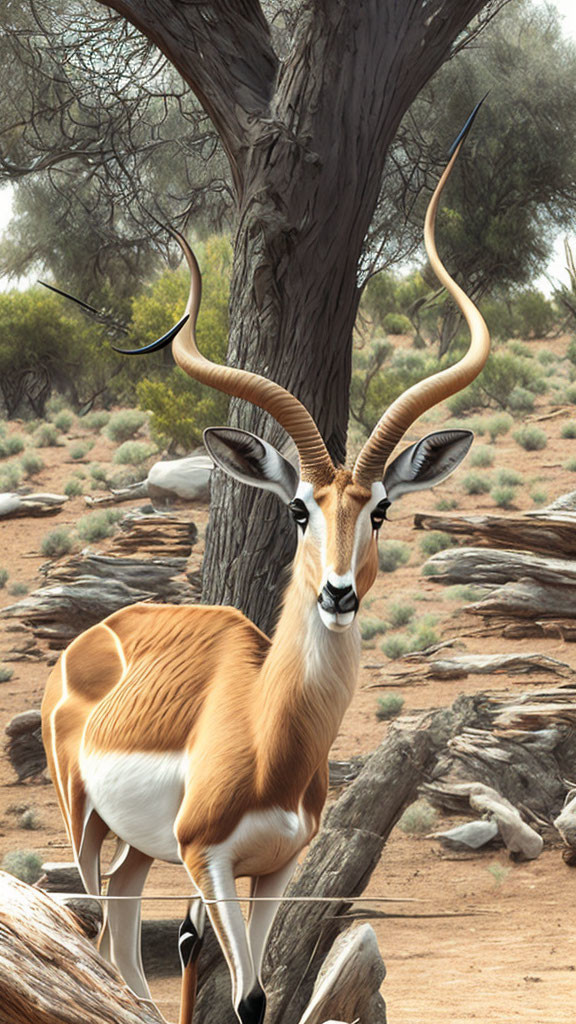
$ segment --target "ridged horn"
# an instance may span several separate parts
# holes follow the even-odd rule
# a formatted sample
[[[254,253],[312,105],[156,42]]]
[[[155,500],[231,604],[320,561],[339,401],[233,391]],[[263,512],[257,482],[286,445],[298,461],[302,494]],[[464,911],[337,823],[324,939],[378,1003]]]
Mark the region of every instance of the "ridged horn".
[[[427,210],[424,229],[425,245],[430,264],[436,276],[452,297],[466,320],[471,336],[468,351],[458,363],[415,384],[395,400],[381,418],[356,460],[353,472],[356,482],[369,488],[372,482],[381,479],[387,460],[411,424],[428,409],[463,389],[475,379],[485,365],[490,349],[490,336],[483,317],[472,301],[448,273],[437,253],[434,234],[436,215],[441,195],[468,132],[483,100],[477,105],[450,150],[450,160],[437,185]]]
[[[334,477],[335,469],[322,437],[311,415],[297,398],[281,386],[256,373],[213,363],[202,355],[197,347],[195,329],[201,296],[201,276],[194,253],[184,237],[175,231],[171,230],[185,256],[191,275],[191,285],[186,311],[188,315],[186,321],[174,339],[172,349],[175,361],[187,374],[196,380],[231,396],[244,399],[262,408],[275,418],[292,438],[298,450],[302,479],[319,486],[329,483]]]

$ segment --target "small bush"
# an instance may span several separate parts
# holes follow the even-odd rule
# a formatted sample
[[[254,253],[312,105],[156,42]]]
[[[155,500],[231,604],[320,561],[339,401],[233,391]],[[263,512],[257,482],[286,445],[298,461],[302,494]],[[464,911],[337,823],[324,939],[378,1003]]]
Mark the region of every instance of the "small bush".
[[[412,637],[408,634],[397,633],[385,639],[381,645],[381,650],[389,659],[394,660],[402,657],[414,648],[412,646]]]
[[[576,384],[572,384],[566,389],[565,396],[566,400],[572,404],[576,404]]]
[[[97,511],[90,514],[79,521],[77,529],[81,539],[90,543],[103,539],[112,535],[115,528],[115,523],[123,514],[117,510],[106,509]]]
[[[419,544],[422,554],[427,558],[447,548],[455,545],[455,541],[452,536],[442,531],[431,531],[423,536],[420,540]]]
[[[492,466],[494,459],[494,453],[492,449],[487,446],[484,445],[474,448],[470,456],[470,466],[474,468],[486,468]]]
[[[544,506],[547,502],[547,492],[535,488],[530,492],[530,496],[535,506]]]
[[[114,455],[112,460],[115,465],[132,465],[139,466],[149,458],[154,453],[155,449],[145,442],[133,441],[125,441],[117,450]]]
[[[385,633],[387,628],[386,624],[383,620],[373,619],[365,619],[360,621],[360,630],[363,641],[370,641],[376,636]]]
[[[380,720],[387,721],[399,715],[404,705],[405,701],[403,697],[399,694],[389,693],[379,697],[377,702],[376,717]]]
[[[23,451],[26,445],[26,440],[21,434],[11,434],[2,439],[2,446],[7,456],[19,454]]]
[[[488,493],[491,487],[491,481],[487,476],[476,473],[468,473],[462,480],[462,485],[466,493],[473,495]]]
[[[33,477],[42,471],[45,465],[41,457],[33,451],[30,451],[23,454],[20,460],[20,465],[26,477]]]
[[[27,884],[32,885],[41,877],[42,871],[42,862],[40,857],[34,851],[12,851],[5,854],[1,864],[2,869],[16,877]]]
[[[9,571],[4,568],[0,568],[0,589],[5,587],[6,584],[9,577]]]
[[[20,582],[16,582],[11,585],[9,589],[9,593],[13,596],[22,596],[28,593],[29,589],[28,583]]]
[[[0,471],[0,491],[9,491],[15,488],[20,484],[22,476],[20,466],[13,463],[2,467]]]
[[[443,596],[449,600],[456,600],[464,602],[475,602],[479,600],[484,596],[486,592],[485,588],[476,587],[472,585],[461,584],[457,584],[446,588]]]
[[[69,432],[75,420],[74,414],[69,409],[63,409],[53,417],[53,423],[60,432],[65,433]]]
[[[80,480],[76,478],[71,478],[66,483],[64,487],[64,493],[69,497],[74,497],[81,496],[84,492],[83,486]]]
[[[502,486],[500,487],[495,487],[491,492],[491,496],[493,500],[498,507],[507,509],[512,506],[516,493],[515,488]]]
[[[520,428],[513,433],[513,437],[517,444],[525,450],[530,451],[540,450],[547,446],[547,437],[544,431],[534,426],[526,426]]]
[[[486,424],[488,433],[493,444],[498,437],[508,433],[513,423],[513,419],[508,413],[500,413],[489,417]]]
[[[59,439],[59,433],[54,424],[48,423],[43,423],[36,431],[33,439],[36,447],[53,447],[58,445]]]
[[[379,548],[379,566],[381,571],[391,573],[409,562],[411,555],[411,549],[409,545],[400,541],[389,540],[382,543]]]
[[[513,389],[508,399],[507,406],[513,412],[532,412],[534,409],[535,401],[533,393],[522,387],[518,386]]]
[[[495,885],[498,886],[502,885],[508,876],[511,870],[511,868],[500,864],[500,863],[495,862],[486,869],[493,877]]]
[[[13,678],[14,670],[8,666],[0,665],[0,683],[4,683],[9,681]]]
[[[37,812],[32,808],[28,808],[22,813],[18,823],[20,828],[27,830],[38,830],[41,826]]]
[[[411,621],[415,614],[415,610],[413,606],[399,602],[392,602],[387,609],[387,621],[393,628],[397,628],[405,626]]]
[[[458,507],[459,503],[457,499],[453,498],[441,498],[435,505],[435,509],[439,511],[450,511]]]
[[[140,430],[147,421],[147,413],[137,410],[123,410],[112,415],[109,420],[104,432],[109,439],[120,444],[134,437]]]
[[[88,429],[93,430],[100,431],[106,426],[110,419],[110,413],[104,410],[98,410],[89,413],[80,419],[80,423]]]
[[[105,469],[97,463],[90,464],[89,471],[90,475],[95,482],[106,483],[107,479],[107,473]]]
[[[68,454],[72,460],[79,461],[85,457],[90,449],[90,446],[86,444],[76,444],[70,448]]]
[[[404,335],[413,333],[413,327],[410,320],[405,315],[394,313],[389,313],[384,316],[382,323],[383,328],[387,334],[393,335]]]
[[[576,456],[567,461],[564,465],[565,469],[572,472],[576,472]]]
[[[398,822],[398,827],[405,833],[409,835],[428,833],[433,828],[437,818],[437,813],[433,807],[424,799],[419,799],[409,806],[404,812]]]
[[[515,487],[522,486],[524,481],[522,476],[512,469],[507,468],[503,468],[497,472],[496,481],[499,486],[508,487]]]
[[[565,439],[572,439],[576,438],[576,422],[570,421],[563,426],[561,432],[561,437]]]
[[[41,553],[46,557],[53,558],[57,558],[69,553],[72,550],[74,543],[73,537],[69,530],[63,527],[59,527],[51,531],[45,535],[41,543]]]

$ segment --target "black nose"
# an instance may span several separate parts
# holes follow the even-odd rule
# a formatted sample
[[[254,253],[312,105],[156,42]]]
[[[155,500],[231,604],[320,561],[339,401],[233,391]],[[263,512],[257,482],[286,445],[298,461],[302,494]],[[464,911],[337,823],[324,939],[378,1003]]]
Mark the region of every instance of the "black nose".
[[[356,594],[352,586],[338,588],[327,582],[323,588],[318,598],[318,602],[323,610],[335,614],[339,613],[356,612],[359,606],[359,602]]]

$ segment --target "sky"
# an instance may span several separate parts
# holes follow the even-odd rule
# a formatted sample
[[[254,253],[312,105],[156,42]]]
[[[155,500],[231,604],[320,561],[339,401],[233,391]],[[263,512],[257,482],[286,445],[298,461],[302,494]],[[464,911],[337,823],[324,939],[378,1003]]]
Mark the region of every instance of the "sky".
[[[568,279],[565,267],[564,246],[563,236],[558,236],[554,256],[546,274],[536,282],[537,286],[547,293],[551,291],[551,281],[567,283]],[[572,37],[576,42],[576,0],[549,0],[551,6],[555,6],[563,19],[566,35]],[[12,191],[9,186],[0,190],[0,232],[10,220],[12,201]],[[0,278],[0,290],[16,286],[14,281],[8,282]],[[29,283],[24,279],[19,283],[24,287]]]

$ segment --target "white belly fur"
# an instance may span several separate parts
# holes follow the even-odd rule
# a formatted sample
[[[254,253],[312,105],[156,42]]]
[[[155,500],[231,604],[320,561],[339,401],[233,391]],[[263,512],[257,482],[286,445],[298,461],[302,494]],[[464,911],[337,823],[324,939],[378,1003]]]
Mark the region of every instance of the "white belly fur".
[[[207,851],[207,860],[217,869],[218,865],[231,865],[236,876],[250,876],[255,877],[275,872],[287,864],[308,842],[314,830],[313,819],[300,808],[298,813],[276,807],[263,811],[247,812],[231,834],[224,842],[211,846]]]
[[[113,832],[126,842],[153,858],[171,862],[180,862],[177,839],[174,834],[174,825],[184,794],[186,762],[184,753],[125,753],[87,754],[81,752],[80,763],[82,778],[91,802],[97,812]]]

